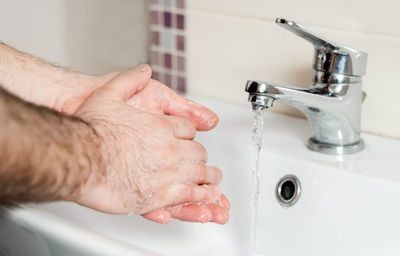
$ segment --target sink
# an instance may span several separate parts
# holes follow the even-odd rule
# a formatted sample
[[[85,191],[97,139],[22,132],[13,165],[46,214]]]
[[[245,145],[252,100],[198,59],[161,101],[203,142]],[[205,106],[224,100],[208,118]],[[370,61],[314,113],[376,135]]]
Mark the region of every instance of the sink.
[[[258,229],[259,251],[264,255],[400,255],[400,239],[397,234],[400,229],[400,141],[368,134],[362,134],[367,149],[354,155],[339,156],[327,155],[310,151],[306,147],[305,143],[310,134],[307,121],[266,111],[264,115],[265,125],[260,164],[261,172],[261,184]],[[196,139],[204,144],[209,153],[209,164],[219,166],[224,172],[223,190],[232,203],[231,220],[225,225],[175,222],[164,225],[149,222],[138,216],[120,216],[103,214],[68,202],[60,202],[26,206],[9,212],[7,216],[20,225],[41,235],[54,255],[125,255],[212,256],[249,255],[250,210],[250,184],[254,158],[251,137],[253,115],[249,106],[234,105],[200,97],[190,97],[196,101],[213,109],[220,117],[220,123],[216,129],[210,132],[198,134]],[[282,206],[277,200],[275,193],[276,185],[282,177],[290,174],[296,176],[301,184],[301,193],[297,202],[289,207]]]

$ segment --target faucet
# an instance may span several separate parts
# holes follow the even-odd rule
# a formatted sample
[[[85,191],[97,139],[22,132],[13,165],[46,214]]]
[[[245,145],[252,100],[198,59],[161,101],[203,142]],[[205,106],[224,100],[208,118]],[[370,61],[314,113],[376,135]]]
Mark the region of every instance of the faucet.
[[[362,77],[366,72],[367,55],[366,53],[332,43],[308,31],[301,26],[292,21],[277,17],[276,23],[286,29],[312,43],[315,49],[314,53],[312,83],[309,89],[281,86],[273,83],[249,80],[246,85],[245,91],[249,93],[249,99],[254,108],[272,108],[274,101],[282,102],[303,112],[309,121],[313,133],[307,145],[310,150],[330,154],[342,155],[360,152],[364,147],[364,143],[360,136],[361,110],[361,105],[366,95],[362,90]]]

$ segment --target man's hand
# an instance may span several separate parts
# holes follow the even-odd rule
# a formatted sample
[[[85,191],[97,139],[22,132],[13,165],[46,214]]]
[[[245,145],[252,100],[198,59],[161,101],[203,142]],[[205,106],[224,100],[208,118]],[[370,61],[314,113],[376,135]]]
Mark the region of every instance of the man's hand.
[[[213,112],[206,108],[180,96],[175,93],[167,87],[159,82],[151,79],[147,86],[129,99],[128,104],[147,112],[171,115],[183,117],[192,121],[195,125],[197,130],[204,131],[210,130],[216,126],[218,122],[218,118]],[[220,201],[216,204],[215,203],[204,205],[180,205],[176,207],[170,207],[167,209],[161,209],[145,214],[144,217],[150,220],[162,223],[168,222],[171,217],[186,221],[212,221],[221,224],[227,223],[229,216],[228,212],[230,208],[229,202],[223,194]]]
[[[108,74],[101,76],[93,76],[71,71],[48,63],[44,61],[0,43],[0,84],[10,92],[29,102],[51,108],[64,113],[72,115],[80,108],[96,89],[102,87],[119,74],[118,72]],[[128,100],[128,104],[144,111],[156,114],[164,114],[186,118],[193,122],[197,130],[208,130],[214,127],[218,121],[217,116],[206,108],[192,102],[172,92],[169,88],[154,80],[148,81],[151,71],[146,69],[147,86]],[[212,221],[224,224],[228,219],[229,203],[223,195],[218,205],[213,204],[203,205],[190,205],[164,208],[145,214],[144,217],[162,223],[168,222],[171,217],[189,221]]]
[[[167,222],[171,216],[176,218],[202,222],[211,221],[222,223],[227,221],[229,204],[225,198],[220,202],[221,192],[217,184],[221,181],[222,175],[221,171],[217,168],[204,165],[207,159],[205,149],[198,143],[192,140],[195,135],[196,127],[193,122],[181,117],[145,112],[131,106],[126,103],[130,98],[133,105],[135,101],[133,96],[144,88],[149,81],[151,72],[147,65],[143,65],[134,70],[120,73],[104,86],[94,91],[84,104],[77,110],[76,115],[90,123],[98,135],[101,155],[105,156],[99,164],[97,169],[93,170],[86,182],[80,188],[78,193],[71,199],[83,205],[105,212],[121,214],[133,213],[146,214],[147,218],[160,222]],[[193,205],[177,206],[183,204],[199,204]],[[155,112],[156,108],[146,110]],[[174,110],[163,108],[166,112]],[[212,203],[207,206],[200,203]],[[200,125],[204,125],[202,121],[198,121]],[[213,126],[207,123],[208,128]],[[213,217],[214,212],[217,216]]]
[[[131,97],[127,102],[130,105],[143,111],[158,114],[163,114],[187,118],[195,124],[197,130],[204,131],[210,130],[216,126],[218,122],[218,118],[213,112],[206,108],[180,96],[161,83],[150,78],[146,86]],[[211,221],[222,224],[226,223],[229,218],[228,212],[230,208],[229,202],[223,194],[218,204],[213,203],[204,205],[179,205],[175,207],[162,208],[142,215],[149,220],[161,223],[168,223],[172,217],[185,221],[207,222]],[[69,91],[70,97],[63,97],[66,101],[64,102],[62,111],[73,114],[76,110],[86,99],[83,95],[90,95],[87,91],[83,93],[81,86],[81,96],[77,92]],[[112,73],[97,77],[92,77],[92,82],[85,88],[88,90],[93,90],[114,78],[120,73]],[[151,77],[151,69],[146,69],[147,77]]]

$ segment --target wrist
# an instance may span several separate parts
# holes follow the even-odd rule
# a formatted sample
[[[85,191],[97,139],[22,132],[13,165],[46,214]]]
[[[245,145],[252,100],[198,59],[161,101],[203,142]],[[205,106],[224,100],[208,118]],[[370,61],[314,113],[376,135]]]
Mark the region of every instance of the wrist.
[[[76,117],[72,117],[78,121],[73,129],[78,129],[79,133],[76,138],[72,138],[81,145],[77,146],[81,149],[72,161],[77,162],[75,171],[69,175],[70,184],[68,185],[66,193],[62,195],[61,200],[76,202],[81,201],[89,187],[92,185],[95,178],[101,171],[104,160],[102,156],[102,138],[92,125],[82,119]]]

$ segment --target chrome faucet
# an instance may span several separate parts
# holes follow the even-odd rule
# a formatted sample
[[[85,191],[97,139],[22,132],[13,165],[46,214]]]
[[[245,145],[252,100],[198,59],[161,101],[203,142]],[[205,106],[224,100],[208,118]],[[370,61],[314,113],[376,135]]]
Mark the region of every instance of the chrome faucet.
[[[312,84],[309,89],[281,86],[272,83],[248,80],[245,90],[250,94],[248,100],[256,107],[268,108],[272,107],[275,100],[282,102],[300,110],[306,115],[311,125],[312,135],[308,142],[308,148],[314,151],[330,154],[345,154],[356,153],[364,148],[364,143],[360,136],[361,105],[366,95],[362,90],[362,77],[366,72],[367,54],[363,52],[329,42],[313,34],[294,22],[277,17],[276,23],[286,29],[312,43],[315,49],[314,55]]]

